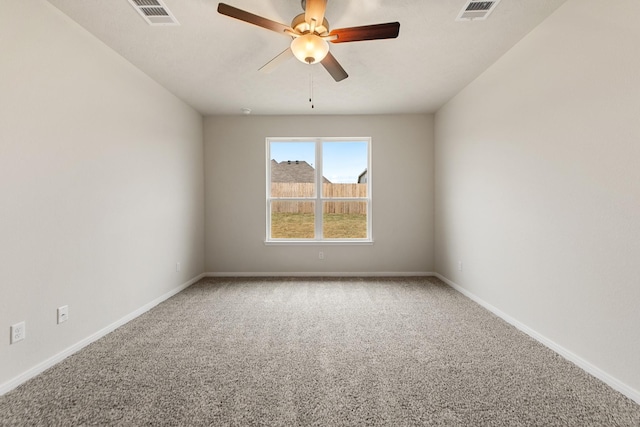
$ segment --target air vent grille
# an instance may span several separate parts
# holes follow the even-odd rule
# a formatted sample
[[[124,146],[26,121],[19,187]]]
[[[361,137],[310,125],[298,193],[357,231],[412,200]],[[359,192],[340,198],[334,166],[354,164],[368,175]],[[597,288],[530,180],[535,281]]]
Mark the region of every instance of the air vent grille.
[[[492,1],[487,1],[483,2],[472,2],[467,6],[466,11],[487,11],[490,9],[494,2]]]
[[[486,20],[491,13],[496,7],[500,0],[486,1],[468,0],[456,19],[456,21]]]
[[[179,25],[178,21],[161,0],[128,0],[129,2],[145,21],[150,25]]]
[[[138,6],[163,6],[156,0],[133,0],[134,4]]]
[[[159,7],[150,7],[146,8],[142,8],[142,12],[147,16],[169,16],[168,12],[163,8]]]
[[[161,4],[156,0],[133,0],[134,3],[138,6],[161,6]]]

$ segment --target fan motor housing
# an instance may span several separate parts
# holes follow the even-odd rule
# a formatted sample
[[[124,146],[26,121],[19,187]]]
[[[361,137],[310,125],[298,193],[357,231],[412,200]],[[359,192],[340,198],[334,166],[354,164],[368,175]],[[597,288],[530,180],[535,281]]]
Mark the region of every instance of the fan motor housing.
[[[305,14],[303,13],[296,16],[292,21],[291,26],[294,30],[300,34],[304,34],[310,32],[310,26],[305,20]],[[327,20],[323,19],[322,25],[316,24],[315,33],[321,36],[328,35],[330,30],[329,24]]]

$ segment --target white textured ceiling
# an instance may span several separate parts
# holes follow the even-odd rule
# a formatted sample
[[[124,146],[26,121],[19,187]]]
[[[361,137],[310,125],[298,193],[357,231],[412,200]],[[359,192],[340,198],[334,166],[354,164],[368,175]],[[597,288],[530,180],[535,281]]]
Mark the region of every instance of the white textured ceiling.
[[[248,107],[256,114],[378,114],[434,112],[486,69],[566,0],[502,0],[486,21],[460,22],[454,21],[466,0],[329,0],[325,15],[332,29],[396,21],[401,23],[398,39],[331,44],[331,51],[350,76],[337,84],[320,64],[310,66],[291,59],[271,73],[257,72],[259,68],[285,49],[291,41],[288,37],[218,14],[216,0],[163,0],[179,22],[180,26],[149,26],[126,0],[48,0],[55,6],[177,96],[205,115],[240,114],[241,108]],[[299,0],[224,0],[228,4],[285,24],[302,11]],[[310,79],[313,75],[314,109],[309,104]]]

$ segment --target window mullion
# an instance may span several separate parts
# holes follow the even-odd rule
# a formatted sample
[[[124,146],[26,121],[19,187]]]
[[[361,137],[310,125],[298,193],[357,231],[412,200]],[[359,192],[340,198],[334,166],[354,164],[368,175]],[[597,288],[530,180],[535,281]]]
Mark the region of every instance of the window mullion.
[[[323,206],[322,199],[323,179],[322,145],[322,139],[316,139],[315,142],[316,166],[316,181],[315,216],[315,232],[316,240],[323,240]]]

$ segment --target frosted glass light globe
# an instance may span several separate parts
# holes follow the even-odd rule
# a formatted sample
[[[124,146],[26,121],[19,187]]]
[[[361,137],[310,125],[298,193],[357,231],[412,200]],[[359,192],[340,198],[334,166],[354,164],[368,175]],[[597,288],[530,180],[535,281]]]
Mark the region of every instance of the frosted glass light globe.
[[[291,44],[291,49],[297,59],[304,63],[310,64],[314,64],[323,60],[329,51],[329,46],[327,42],[315,34],[306,34],[294,39]]]

